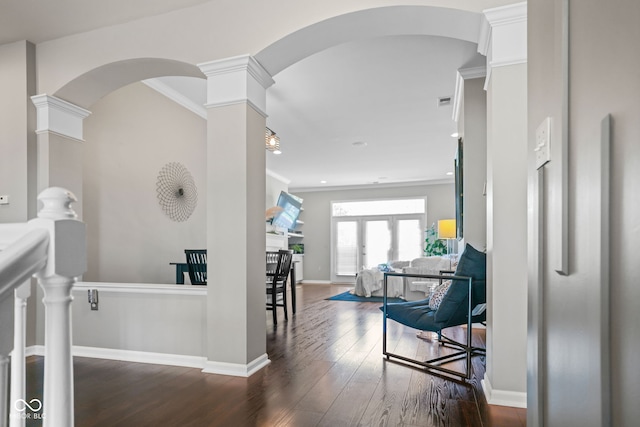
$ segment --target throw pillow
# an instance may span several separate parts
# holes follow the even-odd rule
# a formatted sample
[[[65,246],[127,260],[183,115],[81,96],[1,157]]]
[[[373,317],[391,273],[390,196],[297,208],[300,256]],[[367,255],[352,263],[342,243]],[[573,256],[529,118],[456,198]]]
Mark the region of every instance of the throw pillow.
[[[439,307],[446,294],[450,287],[452,282],[451,280],[448,280],[439,285],[438,285],[429,299],[429,306],[432,310],[436,311]]]

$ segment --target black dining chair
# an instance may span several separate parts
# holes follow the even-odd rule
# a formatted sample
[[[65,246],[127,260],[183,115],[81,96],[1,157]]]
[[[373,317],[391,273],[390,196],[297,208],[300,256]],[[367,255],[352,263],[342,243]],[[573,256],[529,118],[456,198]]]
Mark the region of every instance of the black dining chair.
[[[277,325],[277,315],[276,311],[277,307],[283,307],[284,311],[285,320],[288,320],[286,284],[291,268],[293,253],[291,250],[281,250],[277,252],[266,252],[266,294],[267,298],[266,305],[267,310],[272,310],[273,314],[273,323]]]
[[[203,249],[193,250],[185,249],[189,277],[192,285],[207,285],[207,250]]]

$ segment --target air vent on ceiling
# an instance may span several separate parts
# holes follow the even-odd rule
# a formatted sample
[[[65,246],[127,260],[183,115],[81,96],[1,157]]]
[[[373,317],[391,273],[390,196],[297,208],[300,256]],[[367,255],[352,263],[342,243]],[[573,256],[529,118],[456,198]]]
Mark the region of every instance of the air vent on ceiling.
[[[448,97],[439,97],[438,100],[438,104],[437,102],[438,107],[441,107],[446,106],[451,104],[451,96],[446,96]]]

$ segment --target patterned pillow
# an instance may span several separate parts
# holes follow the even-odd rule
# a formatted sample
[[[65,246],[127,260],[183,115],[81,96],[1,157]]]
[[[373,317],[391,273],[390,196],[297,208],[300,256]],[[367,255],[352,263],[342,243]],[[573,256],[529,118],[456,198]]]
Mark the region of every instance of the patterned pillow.
[[[430,297],[429,302],[429,307],[434,311],[438,309],[452,282],[451,280],[446,280],[441,284],[437,286]]]

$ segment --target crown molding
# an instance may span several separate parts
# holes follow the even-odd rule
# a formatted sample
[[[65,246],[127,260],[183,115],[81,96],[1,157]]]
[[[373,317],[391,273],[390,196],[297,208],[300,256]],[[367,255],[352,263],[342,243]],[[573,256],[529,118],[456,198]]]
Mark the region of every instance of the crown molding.
[[[527,63],[527,2],[522,2],[495,8],[483,10],[484,19],[489,27],[488,31],[484,25],[481,29],[481,42],[477,51],[481,51],[480,45],[482,42],[482,49],[487,57],[487,75],[485,81],[485,91],[488,87],[493,68]]]
[[[459,74],[464,80],[477,78],[481,78],[486,76],[486,66],[478,66],[480,67],[465,68],[459,69],[458,72]]]
[[[491,38],[491,26],[485,16],[480,16],[481,22],[479,34],[478,39],[478,45],[477,52],[484,56],[487,56],[490,48]]]
[[[281,175],[276,173],[269,169],[266,169],[266,175],[267,175],[284,183],[288,186],[291,182],[291,180]]]
[[[207,103],[204,108],[220,107],[244,102],[248,103],[263,116],[267,118],[266,107],[266,89],[275,83],[268,72],[250,55],[242,55],[234,57],[198,64],[198,66],[207,77]]]
[[[79,141],[83,141],[83,120],[91,114],[90,111],[75,105],[59,98],[45,94],[31,96],[32,103],[35,105],[37,113],[37,120],[36,133],[52,132]]]
[[[389,183],[369,184],[353,185],[335,186],[313,187],[290,187],[289,192],[297,193],[298,192],[324,192],[331,191],[354,190],[374,189],[385,188],[391,188],[438,185],[445,184],[454,184],[454,178],[448,178],[446,179],[430,180]]]
[[[462,102],[464,95],[464,80],[485,77],[487,73],[487,66],[482,66],[480,67],[476,67],[459,69],[456,74],[455,92],[454,93],[452,117],[454,122],[458,122],[462,107]]]
[[[142,83],[173,101],[179,105],[185,108],[206,120],[207,116],[206,108],[205,107],[194,102],[190,99],[158,79],[151,79],[143,80]]]
[[[527,2],[520,2],[522,3],[517,3],[494,8],[484,10],[483,12],[489,24],[493,28],[503,25],[507,25],[525,22],[526,24],[527,18]]]

